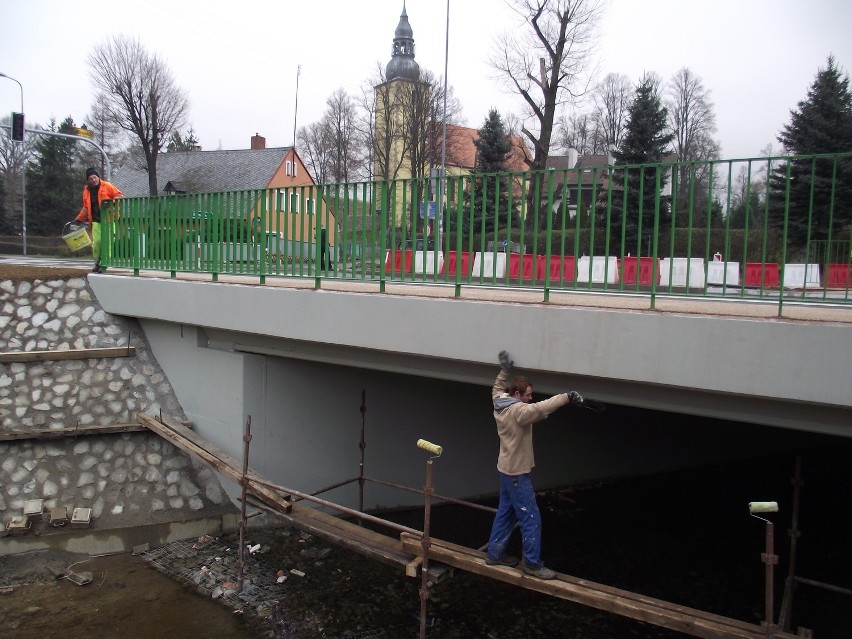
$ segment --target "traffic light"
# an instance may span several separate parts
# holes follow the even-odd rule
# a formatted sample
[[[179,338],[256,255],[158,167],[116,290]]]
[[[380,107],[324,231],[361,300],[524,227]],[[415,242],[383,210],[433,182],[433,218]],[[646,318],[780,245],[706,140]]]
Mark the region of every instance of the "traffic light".
[[[25,131],[24,117],[24,113],[17,113],[13,112],[12,115],[11,140],[18,142],[24,142],[24,129]]]

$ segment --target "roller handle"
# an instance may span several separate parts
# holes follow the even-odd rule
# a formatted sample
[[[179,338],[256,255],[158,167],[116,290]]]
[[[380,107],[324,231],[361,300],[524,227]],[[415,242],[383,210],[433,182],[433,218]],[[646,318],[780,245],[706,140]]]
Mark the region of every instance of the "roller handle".
[[[442,453],[442,447],[438,445],[423,439],[418,439],[416,445],[420,448],[432,453],[437,456],[440,456]]]

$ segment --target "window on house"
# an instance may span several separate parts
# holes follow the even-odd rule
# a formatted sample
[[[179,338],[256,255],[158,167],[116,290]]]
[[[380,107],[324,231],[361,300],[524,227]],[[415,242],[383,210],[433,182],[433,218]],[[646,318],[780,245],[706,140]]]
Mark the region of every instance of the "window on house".
[[[309,215],[313,214],[314,210],[313,209],[314,203],[313,199],[308,198],[305,203],[306,205],[306,213]]]
[[[287,176],[292,176],[293,174],[293,163],[289,160],[287,160],[285,166],[285,172]]]
[[[290,211],[288,212],[295,213],[299,213],[299,198],[298,193],[294,192],[290,192]]]

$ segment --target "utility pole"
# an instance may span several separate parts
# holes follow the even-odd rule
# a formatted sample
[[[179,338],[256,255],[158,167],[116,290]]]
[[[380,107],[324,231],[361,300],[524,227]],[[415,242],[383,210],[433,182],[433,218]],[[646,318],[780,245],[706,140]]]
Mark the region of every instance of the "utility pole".
[[[301,65],[297,65],[297,74],[296,83],[295,100],[294,115],[293,138],[293,143],[292,145],[295,150],[296,142],[297,119],[298,105],[299,81],[301,69]]]
[[[435,223],[437,230],[437,234],[436,243],[440,246],[441,238],[441,228],[443,221],[443,209],[446,187],[446,146],[447,122],[448,59],[449,43],[449,18],[450,0],[447,0],[446,9],[445,50],[445,62],[442,123],[442,137],[441,160],[439,190],[439,200],[437,204],[436,217]]]

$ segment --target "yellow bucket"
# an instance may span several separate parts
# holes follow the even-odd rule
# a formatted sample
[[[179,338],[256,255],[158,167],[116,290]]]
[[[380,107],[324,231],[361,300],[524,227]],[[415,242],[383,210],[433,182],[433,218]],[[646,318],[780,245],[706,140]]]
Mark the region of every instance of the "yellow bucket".
[[[68,222],[64,227],[62,237],[68,246],[73,252],[91,246],[91,239],[88,234],[85,226],[79,227],[73,227],[69,230],[72,223]]]

